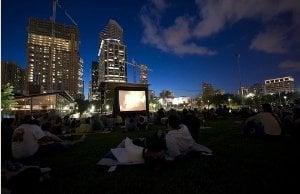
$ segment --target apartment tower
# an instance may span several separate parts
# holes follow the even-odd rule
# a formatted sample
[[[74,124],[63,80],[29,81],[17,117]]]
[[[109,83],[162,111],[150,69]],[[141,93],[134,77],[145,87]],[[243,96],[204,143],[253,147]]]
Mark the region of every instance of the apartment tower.
[[[83,95],[83,62],[80,58],[79,53],[79,34],[77,26],[69,26],[48,20],[34,19],[30,19],[28,29],[27,54],[27,63],[28,61],[27,75],[28,89],[29,93],[49,93],[63,91],[68,92],[71,96],[75,97]]]

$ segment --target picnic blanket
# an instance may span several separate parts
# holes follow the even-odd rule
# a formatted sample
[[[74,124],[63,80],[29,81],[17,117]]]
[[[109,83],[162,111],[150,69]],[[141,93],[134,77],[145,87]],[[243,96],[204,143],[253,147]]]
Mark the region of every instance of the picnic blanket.
[[[144,163],[143,154],[143,150],[144,148],[140,146],[134,145],[131,139],[127,137],[117,146],[117,147],[110,150],[97,164],[100,165],[107,166],[126,165],[140,164]]]
[[[110,150],[103,158],[98,161],[97,165],[99,165],[111,167],[109,171],[114,171],[116,166],[121,165],[131,165],[142,164],[145,162],[143,158],[143,147],[135,145],[131,139],[127,137],[117,146],[117,147]],[[196,143],[191,147],[190,151],[198,151],[202,153],[204,155],[212,155],[212,151],[208,148],[202,145]],[[168,159],[168,156],[166,156],[166,159]]]

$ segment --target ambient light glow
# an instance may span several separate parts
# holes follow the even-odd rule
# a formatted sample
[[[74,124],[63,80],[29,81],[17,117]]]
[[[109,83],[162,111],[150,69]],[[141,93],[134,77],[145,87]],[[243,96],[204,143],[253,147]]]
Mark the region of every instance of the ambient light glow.
[[[130,91],[120,90],[119,93],[119,99],[120,111],[142,111],[146,110],[146,98],[145,91]]]

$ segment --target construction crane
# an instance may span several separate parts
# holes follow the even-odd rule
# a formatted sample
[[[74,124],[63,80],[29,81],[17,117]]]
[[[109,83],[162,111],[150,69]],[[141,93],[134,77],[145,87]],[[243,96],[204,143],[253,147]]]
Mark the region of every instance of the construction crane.
[[[50,48],[51,56],[52,56],[52,53],[54,53],[54,43],[55,33],[54,26],[56,18],[56,6],[57,6],[62,10],[63,10],[65,14],[71,21],[75,26],[78,26],[74,19],[68,14],[66,10],[64,10],[62,6],[58,1],[59,0],[53,0],[52,8],[51,25],[51,41]],[[52,70],[53,62],[52,57],[51,57],[50,58],[50,70],[51,80],[50,84],[52,81]],[[51,84],[50,87],[51,92],[53,92],[53,84]]]
[[[71,17],[65,9],[63,9],[62,5],[57,1],[59,0],[54,0],[59,8],[61,8],[62,12],[63,10],[65,14],[75,26],[78,26],[74,19]]]
[[[141,69],[145,69],[147,73],[147,76],[149,71],[153,72],[152,71],[154,70],[148,68],[146,65],[138,65],[134,60],[133,58],[132,62],[124,61],[124,63],[125,63],[132,66],[133,68],[134,83],[137,83],[136,76],[137,76],[138,68],[141,72]]]
[[[70,15],[63,7],[58,1],[59,0],[53,0],[52,9],[52,14],[51,18],[52,22],[56,23],[55,22],[56,18],[56,6],[58,6],[63,12],[64,10],[64,13],[70,20],[75,26],[79,26],[78,25],[75,21]]]

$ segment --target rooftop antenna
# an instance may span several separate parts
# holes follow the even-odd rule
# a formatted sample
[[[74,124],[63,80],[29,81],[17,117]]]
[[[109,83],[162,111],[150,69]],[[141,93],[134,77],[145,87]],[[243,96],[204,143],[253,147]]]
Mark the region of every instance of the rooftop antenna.
[[[241,72],[240,59],[240,55],[239,53],[236,55],[237,65],[239,76],[239,86],[240,90],[241,102],[243,108],[244,105],[244,96],[243,91],[244,93],[242,86],[242,77]]]
[[[52,15],[51,19],[54,23],[55,22],[56,16],[56,10],[57,0],[53,0],[52,9]]]

